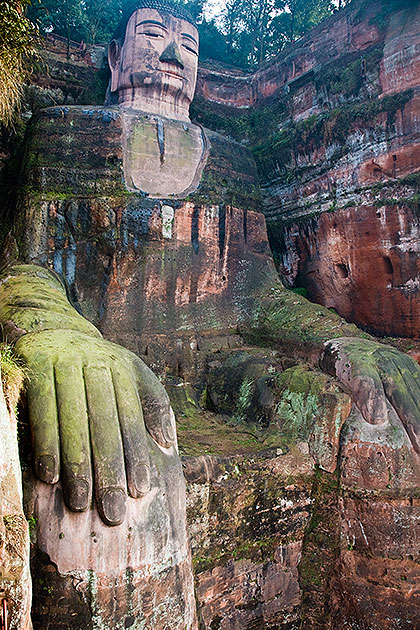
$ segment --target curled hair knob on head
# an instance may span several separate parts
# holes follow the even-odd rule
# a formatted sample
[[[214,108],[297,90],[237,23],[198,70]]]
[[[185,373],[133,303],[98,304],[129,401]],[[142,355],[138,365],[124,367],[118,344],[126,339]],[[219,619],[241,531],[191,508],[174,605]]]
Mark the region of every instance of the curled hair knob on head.
[[[135,0],[128,3],[124,8],[121,22],[116,29],[113,35],[113,39],[124,39],[127,24],[132,14],[139,9],[145,8],[154,9],[161,12],[168,13],[173,16],[185,20],[194,26],[196,26],[195,20],[189,12],[183,7],[168,0]]]

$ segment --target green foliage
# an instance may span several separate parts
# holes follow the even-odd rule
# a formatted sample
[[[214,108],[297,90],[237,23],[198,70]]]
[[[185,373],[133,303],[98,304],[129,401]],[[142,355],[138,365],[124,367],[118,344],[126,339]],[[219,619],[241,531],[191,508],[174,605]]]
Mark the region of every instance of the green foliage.
[[[22,390],[24,381],[27,375],[27,369],[21,360],[15,355],[11,346],[5,343],[0,343],[0,371],[3,390],[9,409],[14,409]]]
[[[264,60],[272,57],[334,11],[335,7],[331,0],[229,0],[222,9],[219,18],[221,29],[226,38],[228,46],[228,56],[226,60],[242,67],[252,67]]]
[[[108,42],[119,23],[125,7],[129,4],[129,0],[109,0],[105,2],[98,0],[40,0],[32,6],[29,14],[31,18],[37,21],[44,32],[52,32],[72,40],[78,41],[82,40],[91,43]],[[178,0],[200,23],[204,3],[200,0]]]
[[[208,17],[207,6],[212,4],[207,0],[175,0],[189,11],[197,22],[200,39],[200,57],[248,68],[274,56],[286,45],[292,42],[335,10],[334,3],[330,0],[246,0],[230,0],[221,6],[213,17]],[[38,0],[30,9],[29,18],[37,21],[44,32],[53,32],[72,40],[92,42],[104,42],[109,41],[129,0],[110,0],[104,3],[97,0]]]
[[[112,34],[119,22],[121,16],[122,0],[113,0],[105,2],[102,0],[86,0],[82,5],[82,10],[84,7],[84,19],[82,23],[84,27],[84,37],[87,42],[95,43],[98,42],[108,42],[111,38]]]
[[[289,9],[282,12],[274,21],[273,27],[277,35],[277,40],[291,43],[303,35],[306,31],[315,26],[333,12],[334,6],[331,0],[288,0],[287,3],[282,3]]]
[[[35,41],[36,29],[33,23],[25,17],[24,10],[30,0],[9,0],[0,2],[0,83],[1,87],[0,94],[0,123],[7,125],[11,122],[15,111],[19,106],[23,90],[23,84],[27,74],[26,59],[35,53]]]
[[[28,14],[33,20],[37,20],[41,29],[45,32],[53,32],[65,37],[78,40],[82,39],[85,32],[87,21],[87,7],[90,3],[88,0],[83,7],[81,0],[40,0],[39,3],[33,5]]]
[[[386,2],[382,2],[380,10],[371,21],[372,23],[382,30],[385,30],[388,25],[390,16],[394,13],[400,10],[408,9],[410,7],[417,7],[418,0],[386,0]]]
[[[234,421],[240,422],[244,421],[249,410],[249,406],[251,401],[254,396],[255,385],[253,379],[245,378],[241,383],[239,393],[238,401],[236,411],[234,417],[233,416]]]
[[[32,36],[34,30],[33,26],[23,14],[26,5],[29,4],[29,0],[7,0],[9,1],[0,3],[0,48],[2,55],[6,51],[17,54],[22,51],[26,52],[28,37]]]
[[[29,534],[32,538],[32,536],[35,532],[37,524],[37,518],[34,516],[32,515],[27,519],[29,531]]]
[[[279,124],[287,115],[286,102],[279,99],[267,106],[243,110],[239,110],[207,101],[200,96],[196,96],[191,106],[190,111],[191,118],[206,127],[219,132],[241,143],[253,145],[257,144],[261,137],[261,128],[268,136],[276,130]]]
[[[383,55],[383,43],[363,53],[343,67],[343,59],[333,63],[328,67],[323,69],[322,73],[317,74],[315,80],[315,85],[318,90],[324,89],[331,95],[336,95],[345,96],[347,99],[358,94],[364,82],[364,75],[378,70],[380,61]]]
[[[296,287],[291,289],[292,292],[307,298],[308,294],[308,290],[304,287]]]
[[[307,393],[285,390],[281,400],[277,408],[277,415],[281,418],[282,428],[281,433],[284,440],[287,444],[299,440],[304,440],[308,439],[318,408],[318,397],[311,393]]]

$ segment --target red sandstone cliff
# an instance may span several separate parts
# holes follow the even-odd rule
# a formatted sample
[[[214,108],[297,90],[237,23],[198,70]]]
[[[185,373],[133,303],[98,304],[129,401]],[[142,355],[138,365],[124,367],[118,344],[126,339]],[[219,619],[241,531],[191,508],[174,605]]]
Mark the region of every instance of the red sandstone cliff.
[[[418,337],[420,326],[418,221],[420,154],[419,118],[420,106],[420,10],[417,2],[402,3],[362,2],[354,1],[343,11],[326,20],[284,52],[249,77],[240,72],[206,67],[201,70],[198,86],[198,119],[213,121],[227,133],[238,133],[234,122],[239,118],[257,157],[265,198],[265,209],[271,246],[281,274],[287,285],[305,287],[310,299],[337,310],[344,318],[382,334]],[[264,142],[252,130],[263,123],[266,132]],[[243,110],[252,103],[252,110]]]
[[[384,2],[354,2],[345,11],[332,17],[254,75],[226,69],[201,68],[196,114],[205,122],[212,116],[220,130],[255,145],[265,194],[265,206],[272,245],[281,272],[290,284],[306,286],[311,296],[360,323],[383,331],[415,335],[417,320],[418,228],[415,175],[418,169],[418,11],[416,6],[388,14],[382,12]],[[203,626],[209,630],[241,628],[315,628],[412,629],[418,617],[418,490],[414,484],[419,472],[402,436],[383,431],[377,435],[353,418],[344,437],[340,455],[342,488],[334,473],[314,473],[315,465],[307,442],[300,440],[291,454],[281,448],[246,457],[240,447],[231,447],[225,458],[195,458],[184,467],[190,488],[189,521],[196,567],[197,594]],[[126,255],[111,267],[114,234],[123,240],[125,231],[134,252],[137,238],[127,211],[122,231],[120,219],[125,197],[113,201],[106,177],[101,173],[99,190],[86,192],[94,199],[76,204],[47,190],[42,212],[51,228],[50,255],[62,255],[71,276],[74,224],[80,237],[76,250],[85,254],[84,231],[93,230],[97,235],[94,248],[95,265],[86,264],[85,275],[103,273],[102,294],[93,294],[90,314],[101,316],[101,306],[114,316],[123,303],[135,255]],[[178,247],[163,260],[159,246],[164,240],[160,218],[147,209],[149,298],[159,301],[171,289],[181,305],[200,294],[216,295],[223,290],[224,268],[212,269],[201,248],[194,271],[175,278],[172,269],[178,261],[177,250],[200,236],[209,252],[220,251],[220,218],[202,207],[193,220],[191,203],[179,208],[173,234]],[[234,272],[247,229],[248,249],[263,257],[262,218],[253,209],[243,214],[227,201],[227,228],[231,237],[222,253]],[[221,425],[184,406],[181,443],[209,420],[205,453],[216,450]],[[109,153],[99,146],[96,151],[118,163],[119,156],[110,145]],[[272,378],[276,357],[270,354],[265,378]],[[208,352],[216,350],[215,363],[222,358],[216,341]],[[239,429],[227,424],[230,437]],[[121,326],[117,333],[123,338],[128,332]],[[193,355],[197,347],[187,339]],[[153,343],[147,349],[154,360]],[[53,146],[55,124],[49,137]],[[235,127],[238,117],[245,126]],[[338,427],[334,442],[338,450]],[[57,168],[59,185],[62,169]]]

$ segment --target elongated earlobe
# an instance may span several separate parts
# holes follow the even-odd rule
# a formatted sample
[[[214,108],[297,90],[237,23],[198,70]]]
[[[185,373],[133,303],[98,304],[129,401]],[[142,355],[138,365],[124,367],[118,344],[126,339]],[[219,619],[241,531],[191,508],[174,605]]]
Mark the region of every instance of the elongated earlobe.
[[[118,82],[120,69],[121,57],[121,44],[120,40],[112,40],[108,47],[108,61],[111,71],[111,92],[118,90]]]

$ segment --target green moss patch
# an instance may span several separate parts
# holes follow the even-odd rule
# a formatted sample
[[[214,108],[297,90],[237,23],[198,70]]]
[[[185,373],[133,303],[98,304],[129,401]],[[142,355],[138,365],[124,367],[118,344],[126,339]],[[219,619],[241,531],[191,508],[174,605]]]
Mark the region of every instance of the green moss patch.
[[[340,550],[340,515],[338,506],[339,490],[339,473],[329,474],[318,470],[315,479],[312,491],[313,508],[311,518],[305,533],[302,556],[299,566],[299,579],[301,588],[303,592],[301,617],[302,621],[302,627],[320,628],[327,628],[330,613],[328,603],[330,596],[330,582]]]
[[[383,113],[387,113],[387,125],[390,126],[394,124],[397,111],[403,109],[406,103],[412,99],[414,90],[410,90],[380,98],[371,99],[362,103],[350,103],[320,114],[311,116],[271,135],[269,139],[253,148],[253,152],[262,181],[266,181],[279,169],[293,169],[293,157],[295,153],[304,152],[321,146],[335,143],[344,146],[351,131],[359,124],[365,124]],[[295,179],[293,171],[290,178]]]
[[[224,455],[256,453],[264,448],[263,440],[258,433],[237,424],[226,416],[214,413],[201,407],[193,398],[193,394],[187,386],[166,386],[176,416],[179,450],[181,455],[197,456],[204,455]]]

